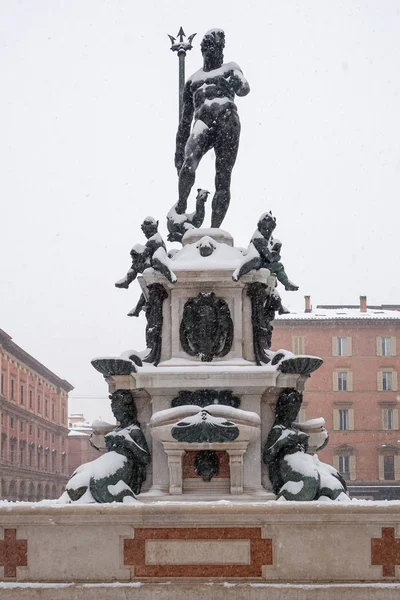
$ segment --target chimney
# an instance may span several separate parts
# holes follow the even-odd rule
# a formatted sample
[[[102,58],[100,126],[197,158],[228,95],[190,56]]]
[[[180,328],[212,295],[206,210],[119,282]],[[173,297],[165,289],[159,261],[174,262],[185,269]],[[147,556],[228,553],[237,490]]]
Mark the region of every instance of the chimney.
[[[311,298],[309,295],[305,295],[307,296],[304,296],[305,302],[305,313],[311,313],[312,311],[311,302]]]
[[[367,312],[367,296],[360,296],[360,312],[365,313]]]

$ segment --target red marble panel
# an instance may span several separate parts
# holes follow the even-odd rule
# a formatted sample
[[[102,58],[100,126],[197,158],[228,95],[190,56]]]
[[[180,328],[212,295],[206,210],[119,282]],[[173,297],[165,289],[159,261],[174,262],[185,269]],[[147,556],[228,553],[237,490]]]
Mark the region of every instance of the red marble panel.
[[[245,527],[229,528],[209,527],[205,528],[134,528],[134,539],[124,539],[124,566],[134,566],[134,577],[224,577],[239,578],[262,577],[262,565],[273,565],[272,540],[261,538],[261,528],[249,528]],[[238,540],[250,540],[250,565],[232,565],[228,564],[214,565],[146,565],[145,548],[145,540],[217,540],[221,541]]]
[[[371,538],[371,564],[382,566],[383,577],[395,577],[395,566],[400,564],[400,539],[395,537],[395,531],[394,527],[382,527],[382,538]]]
[[[0,541],[0,566],[4,566],[4,578],[12,578],[16,577],[16,566],[27,566],[27,540],[16,540],[16,529],[4,529],[4,539]]]

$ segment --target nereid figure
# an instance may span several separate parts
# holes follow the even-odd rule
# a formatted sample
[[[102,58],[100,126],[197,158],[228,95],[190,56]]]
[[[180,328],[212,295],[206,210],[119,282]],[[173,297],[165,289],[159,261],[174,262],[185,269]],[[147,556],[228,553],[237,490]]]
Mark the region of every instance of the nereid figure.
[[[59,500],[69,502],[74,501],[103,503],[110,502],[122,502],[140,493],[142,484],[146,478],[146,470],[151,460],[148,446],[137,419],[136,407],[131,390],[118,390],[110,395],[112,411],[119,424],[116,428],[105,436],[107,452],[93,461],[85,463],[76,469],[66,486],[66,490]]]

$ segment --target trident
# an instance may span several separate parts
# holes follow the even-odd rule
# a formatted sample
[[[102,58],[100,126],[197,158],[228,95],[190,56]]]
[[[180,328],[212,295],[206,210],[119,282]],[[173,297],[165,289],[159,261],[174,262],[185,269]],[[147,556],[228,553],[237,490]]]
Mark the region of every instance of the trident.
[[[179,59],[179,121],[181,120],[183,105],[183,91],[185,83],[185,59],[187,51],[192,50],[192,41],[196,34],[195,33],[187,37],[187,41],[183,41],[186,36],[181,26],[177,36],[179,37],[179,41],[171,35],[167,34],[171,41],[172,45],[170,49],[177,52]]]

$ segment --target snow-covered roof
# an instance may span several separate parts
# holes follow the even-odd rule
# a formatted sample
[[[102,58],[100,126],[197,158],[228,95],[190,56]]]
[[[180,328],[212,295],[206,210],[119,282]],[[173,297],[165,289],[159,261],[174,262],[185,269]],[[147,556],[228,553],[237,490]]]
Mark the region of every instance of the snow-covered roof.
[[[89,437],[89,433],[86,433],[82,431],[72,430],[70,430],[68,436],[69,437]]]
[[[361,312],[359,307],[349,308],[351,307],[336,307],[334,308],[322,307],[318,307],[310,312],[291,313],[276,316],[276,320],[280,321],[295,320],[329,320],[333,319],[338,320],[354,319],[365,320],[389,319],[394,320],[400,320],[400,310],[387,310],[376,308],[367,308],[366,312]]]

